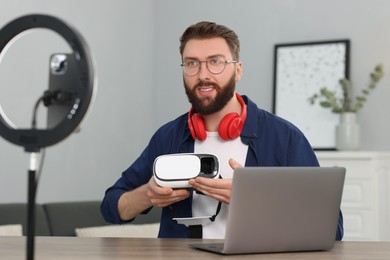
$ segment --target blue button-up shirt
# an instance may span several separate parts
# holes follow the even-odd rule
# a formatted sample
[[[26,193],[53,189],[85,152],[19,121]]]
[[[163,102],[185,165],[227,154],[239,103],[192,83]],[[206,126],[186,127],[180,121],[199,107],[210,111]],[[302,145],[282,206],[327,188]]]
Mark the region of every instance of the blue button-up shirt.
[[[248,149],[245,166],[320,166],[312,148],[305,137],[299,129],[289,122],[257,107],[249,98],[243,95],[247,108],[247,117],[240,137],[243,143],[248,145]],[[194,140],[191,136],[187,121],[188,112],[159,128],[151,139],[148,145],[138,158],[122,175],[112,187],[108,188],[101,205],[101,212],[106,221],[119,224],[129,222],[121,220],[118,213],[118,202],[121,195],[126,192],[147,183],[152,176],[153,161],[160,155],[178,153],[194,153]],[[170,238],[189,238],[189,232],[186,226],[175,223],[171,218],[192,217],[192,195],[188,198],[162,209],[159,237]],[[336,240],[341,240],[343,236],[343,218],[340,210]],[[147,209],[142,213],[145,214],[151,209]]]

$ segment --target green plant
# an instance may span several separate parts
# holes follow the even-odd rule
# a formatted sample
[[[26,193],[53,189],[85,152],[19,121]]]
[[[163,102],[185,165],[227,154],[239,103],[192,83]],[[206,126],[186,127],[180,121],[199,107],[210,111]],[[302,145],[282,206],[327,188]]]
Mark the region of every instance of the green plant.
[[[356,96],[353,100],[353,91],[351,82],[347,79],[340,79],[339,82],[342,88],[342,97],[337,96],[336,92],[330,90],[325,87],[322,87],[319,92],[310,97],[309,101],[312,105],[318,100],[320,106],[331,109],[332,112],[335,113],[356,112],[363,107],[364,104],[367,100],[368,95],[376,88],[378,82],[382,79],[383,75],[383,66],[380,64],[375,67],[374,71],[370,75],[370,81],[367,87],[361,91],[361,94]]]

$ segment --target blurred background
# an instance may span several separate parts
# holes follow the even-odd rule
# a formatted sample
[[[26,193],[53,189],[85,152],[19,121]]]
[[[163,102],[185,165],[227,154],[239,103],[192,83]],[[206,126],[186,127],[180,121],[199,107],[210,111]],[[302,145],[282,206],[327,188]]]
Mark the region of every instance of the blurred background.
[[[38,189],[37,202],[100,200],[106,190],[137,157],[146,146],[152,134],[163,124],[188,111],[190,107],[183,88],[179,49],[179,37],[188,26],[202,20],[214,21],[228,26],[239,35],[241,43],[241,60],[243,64],[243,77],[237,86],[237,91],[250,97],[261,108],[272,111],[273,93],[273,53],[275,44],[343,39],[351,39],[350,78],[356,89],[366,88],[368,76],[376,64],[380,63],[384,65],[385,76],[357,116],[361,127],[361,150],[390,151],[390,120],[388,114],[390,110],[390,15],[390,1],[384,0],[330,0],[322,1],[300,0],[212,0],[185,1],[181,0],[116,0],[108,1],[98,0],[68,1],[50,0],[2,0],[0,12],[0,27],[20,16],[28,14],[49,14],[64,20],[78,30],[87,42],[94,58],[98,77],[98,89],[95,101],[81,125],[81,131],[58,144],[47,148],[44,166]],[[61,37],[52,31],[41,29],[33,29],[19,37],[3,56],[0,65],[0,105],[9,118],[20,128],[29,127],[34,103],[48,86],[49,54],[69,51],[69,47]],[[0,138],[0,202],[25,202],[27,198],[27,171],[30,157],[23,149]],[[41,107],[38,124],[45,125],[45,109]]]

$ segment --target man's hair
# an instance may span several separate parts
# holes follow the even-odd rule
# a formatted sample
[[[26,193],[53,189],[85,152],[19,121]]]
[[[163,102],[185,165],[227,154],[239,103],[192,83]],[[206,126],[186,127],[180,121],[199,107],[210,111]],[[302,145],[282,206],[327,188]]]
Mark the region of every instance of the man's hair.
[[[192,25],[186,29],[180,39],[180,53],[183,57],[183,51],[188,41],[192,39],[208,39],[218,37],[224,38],[229,47],[232,54],[234,60],[239,60],[240,45],[238,36],[234,31],[225,26],[217,24],[213,22],[203,21]]]

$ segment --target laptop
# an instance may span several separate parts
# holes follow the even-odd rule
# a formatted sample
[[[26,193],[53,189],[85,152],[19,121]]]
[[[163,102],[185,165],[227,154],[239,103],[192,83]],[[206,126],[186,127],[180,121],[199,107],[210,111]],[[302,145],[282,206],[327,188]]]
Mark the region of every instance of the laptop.
[[[342,167],[245,167],[234,170],[233,183],[225,236],[223,243],[208,243],[209,241],[199,244],[189,244],[194,248],[221,254],[237,254],[283,252],[328,250],[334,247],[346,169]]]

